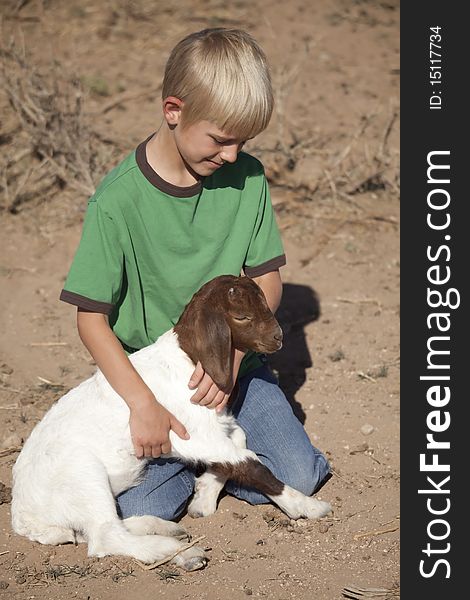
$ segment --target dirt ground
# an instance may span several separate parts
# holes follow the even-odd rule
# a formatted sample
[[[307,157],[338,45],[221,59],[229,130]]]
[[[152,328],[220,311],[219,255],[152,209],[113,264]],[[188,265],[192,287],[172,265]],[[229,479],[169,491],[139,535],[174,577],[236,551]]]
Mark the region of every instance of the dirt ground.
[[[233,600],[251,596],[280,600],[297,599],[335,600],[360,596],[344,588],[384,588],[381,598],[399,598],[399,153],[399,9],[397,0],[241,0],[231,3],[217,1],[76,0],[1,1],[2,62],[9,84],[0,87],[0,171],[1,235],[0,284],[2,328],[0,343],[0,556],[0,597],[7,599],[114,599],[143,598]],[[329,456],[334,474],[318,494],[333,505],[334,513],[318,522],[290,521],[274,506],[252,506],[224,495],[215,516],[198,521],[184,516],[181,523],[209,549],[210,562],[204,570],[188,574],[166,565],[146,572],[136,562],[120,557],[88,559],[84,545],[40,546],[11,533],[9,495],[12,467],[25,438],[55,400],[95,370],[75,331],[75,310],[57,300],[79,238],[86,199],[87,173],[96,184],[101,175],[160,125],[158,102],[160,75],[170,48],[185,34],[209,26],[236,26],[249,30],[263,46],[271,62],[277,109],[269,128],[246,147],[265,164],[289,262],[282,270],[284,297],[278,316],[285,332],[286,346],[270,361],[313,442]],[[83,170],[71,171],[80,161],[65,158],[64,144],[55,133],[51,142],[59,145],[47,161],[37,148],[51,128],[38,118],[35,127],[15,107],[14,95],[27,80],[38,88],[38,74],[61,79],[60,90],[73,80],[81,83],[81,133],[76,129],[69,153],[92,139],[92,156]],[[12,38],[23,60],[15,63],[6,48]],[[43,110],[54,106],[54,93]]]

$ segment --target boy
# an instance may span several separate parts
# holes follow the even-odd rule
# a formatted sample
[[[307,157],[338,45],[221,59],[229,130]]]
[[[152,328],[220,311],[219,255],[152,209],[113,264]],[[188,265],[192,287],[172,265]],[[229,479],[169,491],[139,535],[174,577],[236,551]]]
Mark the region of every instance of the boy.
[[[167,62],[162,89],[163,121],[159,129],[104,178],[88,205],[81,241],[60,298],[78,307],[77,321],[80,337],[113,388],[129,406],[131,435],[137,457],[152,457],[144,482],[120,495],[117,500],[122,516],[150,514],[174,520],[184,509],[194,486],[194,473],[178,461],[160,458],[170,450],[169,429],[184,439],[188,435],[183,425],[161,405],[129,362],[128,354],[153,342],[176,323],[186,304],[201,285],[220,274],[249,275],[261,287],[273,312],[279,307],[282,290],[279,268],[286,262],[262,167],[258,161],[241,150],[246,140],[254,137],[268,126],[273,107],[273,95],[265,55],[251,36],[242,31],[217,28],[194,33],[177,44]],[[198,362],[188,386],[196,391],[190,400],[219,411],[224,408],[237,377],[239,382],[239,395],[231,408],[247,435],[248,447],[257,453],[279,479],[309,495],[330,471],[325,457],[313,447],[262,357],[235,352],[233,358],[233,380],[231,389],[220,390]],[[265,496],[228,482],[227,491],[252,503],[268,502]]]

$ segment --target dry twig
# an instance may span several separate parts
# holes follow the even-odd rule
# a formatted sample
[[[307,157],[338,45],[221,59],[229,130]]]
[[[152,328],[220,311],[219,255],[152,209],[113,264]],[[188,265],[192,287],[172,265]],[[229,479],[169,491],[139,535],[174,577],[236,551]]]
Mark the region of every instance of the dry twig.
[[[22,447],[11,447],[13,448],[8,448],[0,451],[0,458],[2,458],[8,456],[12,454],[21,452]]]
[[[28,345],[34,347],[49,347],[62,346],[66,346],[69,344],[66,342],[32,342]]]
[[[156,87],[137,92],[125,92],[119,95],[119,96],[108,102],[101,107],[95,112],[92,114],[95,115],[104,114],[117,107],[128,102],[136,100],[145,98],[153,95],[160,91],[161,87],[161,84]]]
[[[396,531],[399,529],[399,525],[396,525],[396,526],[379,529],[369,531],[359,534],[355,534],[354,537],[355,540],[358,540],[364,537],[370,537],[380,535],[387,533]]]
[[[368,588],[353,586],[355,585],[350,585],[342,589],[342,595],[348,599],[359,600],[366,598],[372,599],[391,600],[400,597],[400,591],[398,587],[390,588],[392,589],[367,587]]]
[[[193,546],[207,536],[202,535],[181,547],[175,552],[169,556],[161,560],[151,564],[145,564],[140,561],[136,560],[135,562],[144,570],[151,570],[156,568],[170,561],[176,556],[182,552]]]

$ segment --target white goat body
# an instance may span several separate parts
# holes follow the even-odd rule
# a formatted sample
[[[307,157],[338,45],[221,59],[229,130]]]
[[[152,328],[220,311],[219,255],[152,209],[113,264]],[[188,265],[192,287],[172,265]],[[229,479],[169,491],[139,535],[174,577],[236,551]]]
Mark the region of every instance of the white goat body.
[[[116,511],[115,496],[140,482],[144,476],[148,459],[136,459],[129,429],[129,408],[98,370],[93,376],[64,395],[47,413],[28,438],[13,469],[12,525],[15,532],[41,543],[58,544],[76,540],[87,541],[90,555],[124,554],[148,562],[162,559],[178,550],[186,533],[179,525],[150,516],[119,519]],[[193,392],[187,385],[195,366],[179,345],[178,338],[173,329],[163,334],[155,343],[128,357],[160,403],[179,419],[186,428],[190,437],[186,441],[170,431],[171,455],[189,463],[203,463],[210,468],[196,482],[196,494],[189,508],[191,516],[204,516],[214,512],[218,495],[230,474],[230,468],[225,474],[211,470],[211,465],[233,466],[243,463],[251,473],[250,486],[257,477],[257,488],[268,496],[293,518],[302,517],[317,518],[330,512],[329,504],[304,495],[278,482],[252,451],[246,450],[244,434],[234,417],[190,402]],[[200,568],[206,564],[205,551],[194,546],[175,556],[174,563],[188,570]],[[260,468],[262,480],[267,473],[268,478],[281,486],[281,492],[274,493],[260,481]]]
[[[99,522],[110,522],[117,519],[114,496],[139,483],[144,475],[148,460],[136,458],[129,430],[129,407],[113,389],[99,370],[93,376],[64,395],[47,413],[28,438],[13,469],[12,525],[15,532],[36,541],[47,543],[72,541],[76,534],[83,534],[91,545],[91,554],[102,554],[99,541],[92,538],[100,537]],[[228,435],[237,426],[234,418],[190,402],[191,391],[187,384],[195,366],[179,346],[176,335],[172,329],[151,345],[130,356],[130,360],[162,405],[178,417],[191,437],[185,441],[171,431],[172,455],[188,462],[236,462],[240,460],[236,448]],[[142,560],[163,558],[157,551],[153,556],[139,556]]]

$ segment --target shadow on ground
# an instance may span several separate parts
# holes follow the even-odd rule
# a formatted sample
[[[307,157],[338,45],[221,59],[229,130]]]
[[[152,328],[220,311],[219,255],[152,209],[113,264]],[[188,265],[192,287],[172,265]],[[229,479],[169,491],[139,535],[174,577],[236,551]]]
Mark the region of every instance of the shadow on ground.
[[[306,380],[306,369],[312,366],[312,361],[306,338],[304,327],[309,323],[316,321],[320,315],[320,305],[317,293],[309,286],[288,283],[283,285],[283,295],[281,303],[276,315],[284,334],[283,346],[281,350],[268,357],[269,363],[278,377],[280,387],[284,392],[299,420],[304,424],[306,416],[300,404],[295,400],[295,396]]]

